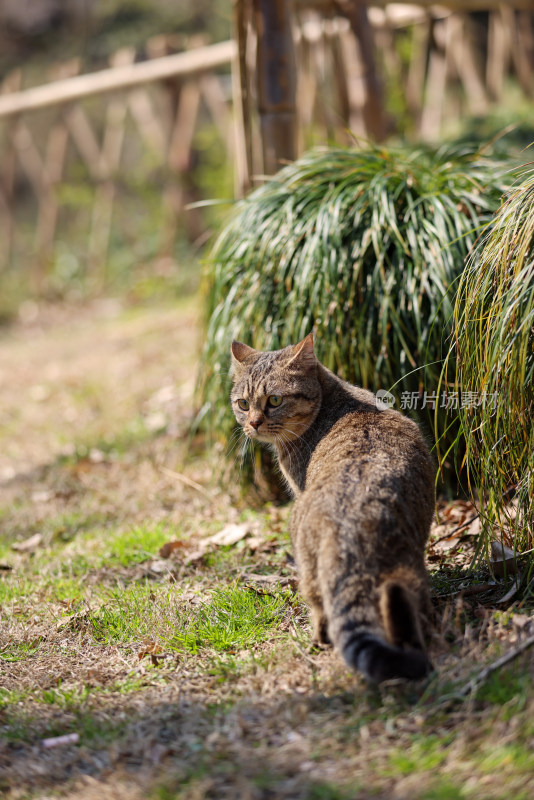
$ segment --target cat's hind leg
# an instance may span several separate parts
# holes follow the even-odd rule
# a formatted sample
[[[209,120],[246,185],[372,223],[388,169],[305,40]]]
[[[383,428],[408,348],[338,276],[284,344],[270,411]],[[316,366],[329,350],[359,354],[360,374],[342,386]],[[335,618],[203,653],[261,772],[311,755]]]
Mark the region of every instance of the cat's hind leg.
[[[322,647],[331,645],[331,641],[328,634],[328,625],[326,616],[323,608],[322,604],[316,604],[311,606],[312,628],[312,645]]]

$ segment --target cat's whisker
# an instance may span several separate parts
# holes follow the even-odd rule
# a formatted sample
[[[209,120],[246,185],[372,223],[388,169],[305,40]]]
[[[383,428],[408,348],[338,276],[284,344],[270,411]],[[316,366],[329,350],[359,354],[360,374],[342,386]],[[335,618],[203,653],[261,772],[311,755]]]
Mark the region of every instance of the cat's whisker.
[[[235,469],[238,458],[240,466],[239,469],[239,474],[241,474],[245,455],[244,451],[247,445],[248,438],[242,428],[236,432],[236,439],[232,446],[230,453],[236,450],[233,460],[233,465]]]
[[[281,440],[286,451],[288,456],[290,471],[292,468],[292,454],[298,462],[298,450],[295,445],[294,442],[287,438],[283,434],[285,429],[282,428],[278,438]]]
[[[226,453],[227,457],[230,457],[232,453],[238,445],[244,436],[246,435],[242,429],[237,429],[232,435],[227,445],[227,449]]]
[[[283,438],[282,434],[275,434],[275,440],[277,449],[284,449],[287,441]],[[288,463],[289,469],[291,472],[292,467],[291,450],[286,450],[288,458]],[[282,441],[282,448],[280,448],[279,442]]]
[[[299,451],[295,440],[297,440],[303,444],[307,448],[310,458],[312,454],[312,450],[308,443],[303,437],[291,429],[287,425],[283,427],[282,426],[281,430],[290,434],[294,439],[283,438],[283,440],[287,445],[291,447],[293,451]]]
[[[250,448],[251,454],[253,451],[253,444],[252,439],[245,434],[244,439],[243,445],[241,449],[240,468],[239,473],[240,479],[246,459]]]

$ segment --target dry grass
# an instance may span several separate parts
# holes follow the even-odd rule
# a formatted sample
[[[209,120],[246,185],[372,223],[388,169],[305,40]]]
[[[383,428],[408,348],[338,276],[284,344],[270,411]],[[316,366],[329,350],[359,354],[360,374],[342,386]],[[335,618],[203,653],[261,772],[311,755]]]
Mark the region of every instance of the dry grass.
[[[0,564],[9,568],[0,572],[0,791],[12,798],[188,798],[314,799],[531,797],[534,789],[533,653],[530,649],[465,696],[458,694],[473,675],[533,633],[530,612],[512,599],[499,604],[509,585],[492,585],[484,569],[466,576],[476,522],[452,534],[472,516],[473,509],[462,503],[443,505],[429,556],[439,621],[431,652],[438,672],[424,685],[368,687],[328,651],[309,652],[308,614],[297,596],[286,530],[288,509],[270,506],[252,509],[238,496],[231,496],[217,488],[218,457],[202,455],[195,442],[186,449],[198,345],[194,302],[171,309],[122,310],[108,305],[50,311],[4,332],[0,340],[2,431],[5,444],[0,453]],[[245,522],[251,534],[229,547],[204,546],[211,535],[234,522]],[[44,748],[46,737],[78,733],[78,742]],[[180,542],[169,558],[159,556],[160,547],[168,541]],[[11,547],[39,535],[26,552]]]

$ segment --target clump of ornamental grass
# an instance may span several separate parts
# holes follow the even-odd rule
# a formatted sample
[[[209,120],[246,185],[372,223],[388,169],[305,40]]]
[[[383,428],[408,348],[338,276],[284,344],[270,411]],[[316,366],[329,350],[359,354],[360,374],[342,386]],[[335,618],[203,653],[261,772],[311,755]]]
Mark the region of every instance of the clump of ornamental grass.
[[[481,544],[488,553],[492,539],[503,542],[519,553],[534,548],[534,170],[531,169],[511,192],[469,261],[459,286],[454,317],[454,337],[453,352],[456,359],[456,389],[472,401],[460,407],[461,435],[465,442],[465,463],[471,486],[480,499],[484,523]]]
[[[467,254],[497,207],[503,191],[503,170],[473,150],[387,148],[375,146],[366,149],[332,148],[309,152],[237,204],[210,253],[208,275],[206,337],[200,379],[203,417],[211,434],[227,445],[235,425],[229,402],[229,347],[233,338],[261,349],[276,349],[298,341],[314,329],[318,359],[343,378],[375,391],[381,389],[393,392],[397,408],[425,411],[429,433],[437,416],[445,433],[441,447],[447,449],[455,436],[450,416],[435,397],[453,311],[457,283]]]

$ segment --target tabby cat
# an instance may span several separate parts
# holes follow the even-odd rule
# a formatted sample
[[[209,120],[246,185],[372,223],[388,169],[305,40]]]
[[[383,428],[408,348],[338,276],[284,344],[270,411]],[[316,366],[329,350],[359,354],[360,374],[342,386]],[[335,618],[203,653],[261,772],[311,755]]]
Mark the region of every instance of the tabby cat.
[[[423,633],[431,613],[424,553],[434,509],[434,471],[429,451],[416,423],[391,408],[379,409],[374,394],[341,380],[315,358],[312,333],[300,342],[277,351],[261,352],[239,342],[232,342],[232,406],[237,420],[248,437],[274,446],[280,468],[296,498],[291,519],[291,536],[303,595],[311,607],[314,641],[334,644],[350,667],[375,683],[394,678],[420,679],[433,669],[424,648]]]

